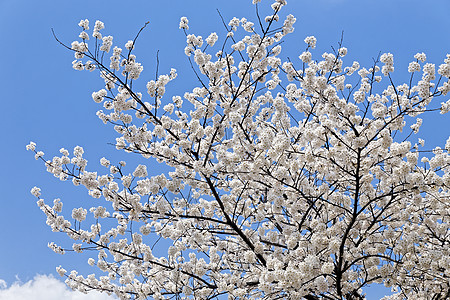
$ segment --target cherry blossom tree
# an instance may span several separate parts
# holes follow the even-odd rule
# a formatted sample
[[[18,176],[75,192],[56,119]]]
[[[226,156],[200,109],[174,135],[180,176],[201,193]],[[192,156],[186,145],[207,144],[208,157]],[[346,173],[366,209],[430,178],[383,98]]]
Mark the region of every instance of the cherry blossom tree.
[[[236,18],[224,23],[224,36],[212,33],[205,39],[189,32],[188,18],[182,17],[179,26],[186,34],[187,44],[184,50],[199,84],[181,96],[167,97],[166,90],[177,76],[175,68],[147,82],[147,91],[138,91],[135,87],[143,68],[133,51],[141,31],[123,49],[113,45],[113,36],[103,36],[104,24],[97,20],[91,33],[89,20],[80,21],[81,32],[78,40],[65,47],[74,52],[73,69],[97,71],[105,83],[105,87],[92,93],[93,100],[104,107],[96,113],[103,123],[112,125],[119,136],[115,143],[117,149],[141,155],[143,163],[130,170],[125,162],[113,163],[106,158],[101,159],[102,170],[94,171],[83,157],[83,148],[78,146],[71,153],[63,148],[60,155],[48,161],[33,141],[27,146],[55,177],[86,188],[96,204],[89,209],[79,208],[64,214],[59,198],[46,205],[37,186],[31,190],[53,231],[62,232],[75,241],[71,250],[52,243],[48,245],[56,253],[94,251],[87,264],[99,268],[97,275],[83,276],[58,266],[57,270],[71,288],[84,292],[95,290],[117,295],[121,299],[222,299],[224,294],[230,299],[364,299],[363,288],[372,283],[382,283],[396,292],[385,299],[448,299],[450,295],[450,138],[443,147],[428,152],[418,134],[422,121],[418,116],[424,113],[445,113],[450,110],[450,101],[440,103],[435,99],[450,92],[450,54],[439,67],[426,62],[426,54],[417,53],[408,68],[410,75],[405,84],[396,84],[391,75],[394,70],[394,59],[391,53],[382,54],[366,69],[357,62],[343,63],[347,50],[342,44],[317,58],[312,57],[317,38],[308,36],[297,60],[283,59],[281,43],[293,29],[296,18],[291,14],[281,21],[279,13],[287,1],[277,0],[271,6],[273,13],[264,18],[256,14],[254,22]],[[171,172],[150,177],[146,169],[153,163],[152,158],[171,167]],[[152,245],[159,239],[165,240],[167,254],[160,258],[152,252]]]

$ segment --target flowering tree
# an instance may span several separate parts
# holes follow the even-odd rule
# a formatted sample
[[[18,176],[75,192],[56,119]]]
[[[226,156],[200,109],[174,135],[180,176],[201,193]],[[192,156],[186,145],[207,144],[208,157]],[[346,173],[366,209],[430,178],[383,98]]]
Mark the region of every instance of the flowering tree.
[[[419,52],[407,68],[411,75],[406,84],[396,85],[391,77],[394,67],[392,53],[382,54],[368,70],[355,62],[345,67],[342,59],[348,51],[342,45],[316,60],[311,56],[317,40],[312,36],[305,38],[306,48],[297,61],[281,60],[281,41],[293,30],[294,16],[290,15],[279,25],[279,12],[286,0],[277,0],[272,4],[273,14],[261,19],[258,14],[255,22],[234,18],[226,26],[226,35],[217,46],[220,37],[214,32],[206,38],[188,33],[188,20],[183,17],[179,25],[187,37],[186,54],[200,85],[182,96],[165,97],[166,85],[177,77],[175,69],[147,83],[147,94],[139,93],[133,86],[143,70],[133,51],[137,37],[125,44],[125,50],[112,46],[113,37],[100,34],[105,25],[97,20],[90,37],[88,20],[81,20],[79,40],[66,47],[75,53],[74,70],[98,70],[105,83],[105,88],[92,93],[93,100],[104,107],[96,113],[105,124],[111,124],[120,136],[116,140],[117,149],[140,154],[144,159],[153,158],[172,167],[171,173],[150,177],[145,163],[128,171],[124,161],[114,165],[104,157],[100,162],[105,169],[100,174],[89,169],[81,147],[76,147],[72,154],[61,148],[61,155],[46,161],[33,142],[27,146],[55,177],[86,187],[91,197],[104,199],[105,206],[73,209],[70,222],[63,216],[61,200],[55,199],[52,206],[45,203],[37,186],[31,190],[53,231],[64,232],[75,241],[72,251],[80,252],[89,249],[99,253],[87,262],[100,268],[104,276],[81,276],[75,271],[57,270],[71,288],[85,292],[96,290],[115,294],[121,299],[216,299],[225,294],[231,299],[364,299],[362,288],[371,283],[383,283],[397,292],[389,299],[448,299],[450,295],[450,138],[443,149],[438,147],[422,156],[424,141],[411,142],[422,124],[419,114],[435,111],[446,113],[450,108],[449,100],[433,110],[432,99],[450,92],[450,54],[436,71],[435,64],[427,63],[425,54]],[[152,246],[159,237],[171,242],[164,257],[152,254]],[[62,255],[66,250],[51,242],[49,247]]]

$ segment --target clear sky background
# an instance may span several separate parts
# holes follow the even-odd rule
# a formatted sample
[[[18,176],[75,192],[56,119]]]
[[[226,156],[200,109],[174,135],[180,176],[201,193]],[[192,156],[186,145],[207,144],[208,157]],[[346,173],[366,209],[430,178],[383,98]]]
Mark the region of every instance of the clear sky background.
[[[136,34],[146,21],[151,21],[137,42],[135,54],[145,67],[140,79],[144,87],[146,81],[154,79],[157,49],[159,50],[160,72],[165,73],[173,67],[178,70],[179,78],[167,86],[171,94],[181,94],[197,85],[184,53],[185,35],[178,27],[180,17],[187,16],[190,21],[190,32],[205,36],[214,31],[223,37],[224,30],[216,10],[218,8],[227,21],[235,16],[255,20],[254,8],[249,0],[170,0],[162,1],[140,0],[127,1],[105,0],[80,1],[18,0],[0,0],[0,100],[3,137],[0,141],[0,201],[2,209],[0,220],[0,299],[107,299],[102,296],[95,295],[85,298],[64,288],[54,268],[61,264],[68,270],[76,269],[85,275],[97,271],[85,263],[89,255],[68,254],[63,256],[55,254],[47,247],[48,242],[55,241],[70,248],[71,244],[63,235],[52,233],[29,191],[35,185],[42,187],[43,197],[49,203],[55,198],[61,197],[65,208],[95,205],[85,190],[53,178],[25,147],[32,139],[50,159],[62,146],[70,150],[77,145],[83,146],[92,168],[97,166],[100,158],[107,155],[112,161],[127,160],[128,155],[118,151],[107,143],[114,142],[116,136],[111,127],[105,125],[94,115],[100,107],[91,99],[91,93],[104,87],[97,73],[80,72],[72,69],[73,54],[59,45],[50,33],[52,27],[60,39],[68,44],[77,39],[80,29],[77,25],[80,19],[89,18],[92,28],[96,19],[105,22],[104,35],[113,35],[115,44],[121,47]],[[398,84],[408,81],[407,66],[417,52],[426,52],[429,62],[440,64],[450,50],[450,0],[288,0],[288,6],[283,9],[283,14],[292,13],[297,17],[294,33],[288,36],[282,50],[295,60],[305,47],[303,40],[306,36],[315,35],[318,39],[317,49],[312,53],[317,57],[337,44],[344,30],[344,45],[350,50],[344,65],[351,65],[353,59],[368,67],[380,51],[394,53],[395,69],[394,78]],[[429,149],[444,144],[449,134],[450,116],[426,115],[420,133]],[[367,290],[369,299],[379,299],[386,291],[383,287],[375,286]],[[164,171],[163,167],[154,163],[151,171],[155,174]],[[434,103],[435,108],[448,99],[443,98]],[[264,7],[272,1],[262,0]]]

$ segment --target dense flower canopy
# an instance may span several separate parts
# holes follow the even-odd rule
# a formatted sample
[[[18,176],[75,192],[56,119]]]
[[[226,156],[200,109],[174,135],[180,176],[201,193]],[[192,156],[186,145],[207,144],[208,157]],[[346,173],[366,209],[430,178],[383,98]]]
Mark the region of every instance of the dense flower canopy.
[[[361,67],[358,62],[343,63],[348,50],[342,45],[317,59],[313,55],[317,38],[308,36],[298,58],[292,61],[282,57],[282,42],[294,29],[295,18],[292,14],[280,21],[279,12],[287,3],[283,0],[272,3],[273,14],[253,21],[235,18],[225,24],[226,34],[211,33],[207,38],[189,33],[189,20],[181,17],[179,26],[186,34],[186,53],[199,85],[181,96],[167,97],[166,90],[177,76],[175,68],[147,82],[147,93],[137,91],[133,85],[144,70],[133,53],[139,34],[122,48],[113,45],[113,36],[103,36],[104,23],[96,21],[91,34],[89,20],[81,20],[79,40],[66,47],[74,52],[73,69],[99,72],[105,83],[105,87],[92,93],[93,100],[104,107],[96,113],[105,124],[111,124],[117,133],[116,149],[141,154],[144,162],[133,170],[128,169],[125,162],[113,163],[102,157],[100,171],[92,171],[83,157],[84,148],[77,146],[72,155],[65,149],[48,161],[32,142],[27,146],[55,177],[85,187],[92,198],[102,198],[105,206],[81,207],[64,214],[61,199],[54,199],[52,207],[43,201],[39,187],[31,189],[52,230],[65,233],[75,241],[71,250],[78,252],[95,249],[98,255],[87,260],[90,265],[96,265],[103,275],[84,276],[58,266],[58,272],[72,288],[85,292],[95,290],[113,293],[122,299],[216,299],[225,294],[232,299],[364,299],[362,288],[371,283],[381,283],[398,291],[389,299],[444,299],[450,296],[450,193],[450,140],[430,153],[424,151],[424,140],[413,141],[423,121],[418,116],[424,113],[449,112],[450,101],[435,104],[436,99],[450,92],[450,54],[439,67],[427,62],[425,53],[417,53],[408,67],[410,75],[405,84],[395,84],[390,74],[394,71],[394,56],[389,53],[381,54],[371,67]],[[149,157],[172,167],[171,173],[148,176]],[[151,247],[159,238],[170,240],[166,256],[157,257]],[[48,247],[62,255],[68,250],[52,242]]]

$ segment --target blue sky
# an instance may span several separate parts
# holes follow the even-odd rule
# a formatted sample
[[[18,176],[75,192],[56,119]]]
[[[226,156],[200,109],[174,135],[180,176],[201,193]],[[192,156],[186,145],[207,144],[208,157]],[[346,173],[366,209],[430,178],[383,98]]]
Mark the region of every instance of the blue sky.
[[[115,43],[122,45],[133,37],[146,21],[151,21],[138,41],[135,53],[143,64],[142,84],[154,78],[157,51],[159,50],[160,71],[164,73],[174,66],[179,72],[178,80],[168,86],[172,94],[181,94],[194,87],[196,83],[184,53],[185,36],[178,28],[180,16],[187,16],[190,21],[190,31],[205,37],[214,31],[223,36],[223,28],[216,9],[228,20],[235,16],[255,19],[254,8],[249,0],[197,0],[193,1],[179,0],[154,1],[136,0],[127,2],[113,0],[99,1],[0,0],[1,66],[0,76],[1,104],[0,117],[4,126],[0,152],[2,167],[0,174],[1,202],[3,211],[0,222],[0,300],[11,299],[14,292],[16,299],[43,299],[35,292],[33,298],[26,298],[25,292],[45,281],[57,287],[55,267],[61,264],[68,270],[75,268],[86,274],[95,272],[86,262],[88,255],[56,255],[46,246],[49,241],[61,241],[68,246],[72,245],[64,236],[52,233],[29,191],[35,185],[40,186],[47,201],[60,197],[66,207],[90,206],[91,202],[85,190],[73,187],[70,183],[62,183],[45,172],[44,168],[24,147],[31,139],[51,158],[62,146],[70,150],[78,144],[84,147],[87,159],[95,165],[103,155],[116,160],[127,160],[128,156],[107,144],[116,138],[112,128],[103,125],[95,114],[98,108],[90,94],[104,86],[96,73],[79,72],[72,69],[73,54],[59,45],[50,33],[52,27],[60,39],[68,44],[77,38],[80,29],[77,25],[80,19],[88,18],[93,26],[94,20],[102,20],[106,27],[103,34],[113,34]],[[293,59],[304,50],[303,38],[312,34],[318,38],[316,56],[336,45],[344,30],[344,44],[349,50],[346,65],[357,59],[363,66],[369,66],[372,60],[380,52],[392,52],[394,56],[396,70],[394,77],[398,84],[408,80],[406,68],[416,52],[426,52],[429,62],[440,64],[450,49],[450,37],[448,33],[450,26],[450,0],[289,0],[283,12],[297,16],[294,33],[288,36],[284,48]],[[425,116],[420,133],[429,148],[444,144],[450,133],[448,116]],[[380,286],[369,289],[369,299],[379,299],[384,291]],[[155,174],[165,170],[155,163],[153,170]],[[75,294],[65,294],[64,298],[79,299]]]

